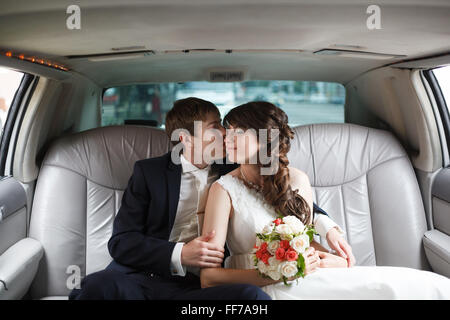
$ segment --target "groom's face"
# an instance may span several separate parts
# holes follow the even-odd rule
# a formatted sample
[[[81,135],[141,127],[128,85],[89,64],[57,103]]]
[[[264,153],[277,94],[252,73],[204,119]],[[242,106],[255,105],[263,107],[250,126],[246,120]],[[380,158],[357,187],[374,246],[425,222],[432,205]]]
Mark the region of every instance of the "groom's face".
[[[201,164],[199,163],[195,163],[201,159],[202,163],[210,163],[217,159],[221,159],[225,157],[224,146],[225,129],[221,124],[221,119],[216,114],[210,113],[206,115],[204,120],[195,122],[194,127],[194,136],[192,136],[194,157],[194,164]]]

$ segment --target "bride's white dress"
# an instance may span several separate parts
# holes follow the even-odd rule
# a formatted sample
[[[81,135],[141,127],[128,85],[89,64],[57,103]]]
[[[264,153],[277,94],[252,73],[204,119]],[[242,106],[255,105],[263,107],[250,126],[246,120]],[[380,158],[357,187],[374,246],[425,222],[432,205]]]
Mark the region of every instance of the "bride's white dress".
[[[418,270],[410,268],[381,266],[356,266],[351,268],[318,268],[315,272],[297,280],[291,281],[291,286],[285,286],[282,282],[261,288],[274,299],[290,300],[305,299],[450,299],[450,279],[432,272]],[[217,180],[230,195],[234,211],[228,225],[227,244],[231,254],[225,261],[225,268],[242,269],[253,269],[254,265],[251,254],[255,241],[255,233],[260,232],[266,224],[277,216],[273,209],[263,198],[261,194],[249,188],[239,179],[230,175],[225,175]]]

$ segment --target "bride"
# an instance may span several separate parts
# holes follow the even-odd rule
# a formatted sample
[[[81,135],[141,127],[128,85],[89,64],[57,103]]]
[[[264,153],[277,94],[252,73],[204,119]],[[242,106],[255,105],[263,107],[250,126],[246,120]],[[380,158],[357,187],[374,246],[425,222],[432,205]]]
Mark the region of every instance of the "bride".
[[[207,202],[202,233],[215,232],[212,242],[223,247],[226,241],[231,255],[225,260],[225,268],[203,268],[200,273],[202,288],[232,283],[247,283],[259,286],[274,299],[450,299],[450,279],[431,272],[402,267],[374,266],[358,266],[347,268],[347,260],[329,252],[317,242],[313,241],[305,253],[305,278],[289,279],[290,286],[286,286],[281,279],[277,281],[260,276],[254,266],[252,258],[252,250],[255,243],[255,233],[260,232],[265,225],[279,216],[295,215],[306,225],[312,223],[312,210],[313,200],[312,191],[308,177],[304,172],[290,166],[287,157],[293,133],[288,124],[287,115],[279,108],[269,102],[251,102],[232,109],[224,118],[224,123],[227,128],[226,143],[227,156],[229,160],[241,164],[237,169],[220,178],[211,186]],[[259,129],[278,129],[278,152],[274,152],[278,165],[272,174],[261,175],[261,169],[268,169],[268,165],[262,165],[261,150],[272,150],[276,141],[267,141],[259,136]]]

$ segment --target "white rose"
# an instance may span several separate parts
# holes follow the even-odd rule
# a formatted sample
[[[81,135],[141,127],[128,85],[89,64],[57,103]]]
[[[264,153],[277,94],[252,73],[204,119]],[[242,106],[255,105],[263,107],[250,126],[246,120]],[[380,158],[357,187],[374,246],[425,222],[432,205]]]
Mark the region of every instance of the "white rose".
[[[305,234],[293,238],[290,242],[290,246],[298,253],[304,253],[305,251],[309,246],[309,236]]]
[[[288,216],[286,216],[282,219],[284,223],[290,226],[294,234],[295,233],[301,233],[304,231],[305,227],[305,225],[296,217],[292,215]]]
[[[286,278],[293,277],[298,271],[297,266],[297,262],[295,261],[285,261],[280,264],[280,271],[283,276],[288,277]]]
[[[276,281],[280,280],[281,276],[281,275],[278,271],[274,270],[269,270],[268,272],[268,276],[274,280]]]
[[[268,259],[269,267],[269,272],[270,270],[274,271],[278,271],[279,266],[281,262],[277,259],[275,258],[277,257],[271,257]]]
[[[288,224],[281,224],[277,226],[276,227],[275,231],[280,235],[281,239],[286,240],[291,239],[291,235],[293,232],[291,228]]]
[[[267,225],[265,226],[262,231],[263,234],[266,235],[271,233],[273,229],[274,225],[273,223],[269,225]]]
[[[262,273],[267,273],[268,269],[267,265],[262,261],[260,261],[262,260],[258,261],[257,266],[258,270]]]
[[[268,245],[267,249],[268,251],[271,255],[274,255],[279,246],[280,241],[278,240],[273,240],[269,242]]]

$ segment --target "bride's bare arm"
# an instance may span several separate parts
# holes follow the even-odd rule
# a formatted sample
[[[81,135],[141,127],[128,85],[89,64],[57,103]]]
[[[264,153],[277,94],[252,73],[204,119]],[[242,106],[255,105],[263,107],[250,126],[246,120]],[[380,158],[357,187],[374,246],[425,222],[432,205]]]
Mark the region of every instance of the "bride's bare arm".
[[[202,234],[205,235],[210,231],[215,230],[215,236],[209,241],[224,248],[227,233],[228,223],[231,211],[231,200],[228,194],[219,183],[214,183],[210,188],[206,206]],[[242,283],[251,284],[259,286],[263,286],[279,282],[261,277],[256,270],[251,270],[220,268],[203,268],[200,272],[201,288],[233,283]]]
[[[298,194],[304,198],[308,205],[311,213],[310,218],[309,224],[313,224],[313,216],[312,212],[313,208],[313,195],[312,190],[309,179],[306,173],[300,170],[293,167],[289,167],[289,173],[291,189],[294,190],[298,190]]]

